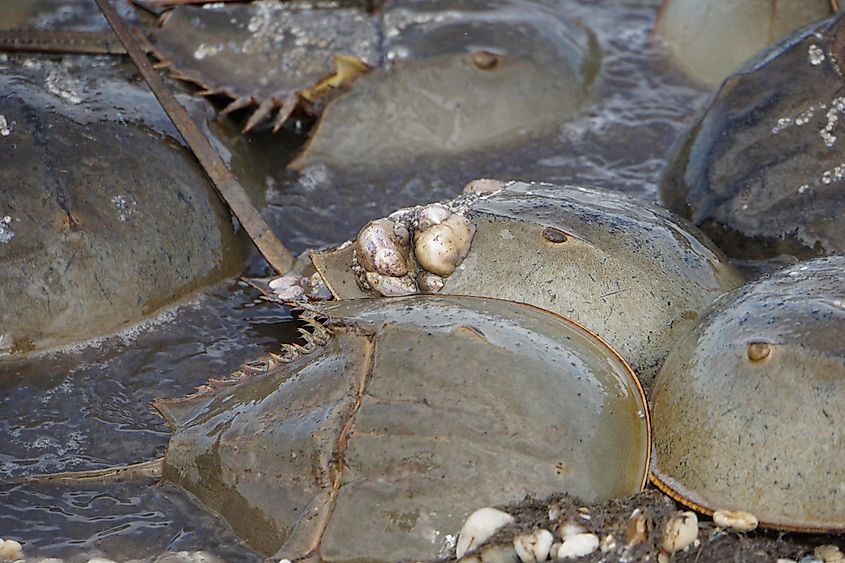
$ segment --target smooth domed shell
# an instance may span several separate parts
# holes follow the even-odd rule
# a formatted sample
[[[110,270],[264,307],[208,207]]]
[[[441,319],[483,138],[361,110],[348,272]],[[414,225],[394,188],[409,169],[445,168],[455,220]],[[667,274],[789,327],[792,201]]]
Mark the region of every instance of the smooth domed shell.
[[[535,2],[520,0],[497,1],[473,0],[459,3],[430,0],[423,2],[389,2],[384,11],[386,64],[357,80],[349,91],[329,103],[302,154],[290,165],[298,170],[320,163],[333,167],[396,167],[422,155],[445,154],[498,147],[518,143],[531,136],[555,130],[560,123],[576,114],[585,104],[599,64],[598,46],[592,34],[577,24],[561,19],[559,14]]]
[[[687,218],[712,238],[728,256],[744,259],[766,259],[789,253],[802,259],[845,252],[845,231],[840,223],[845,206],[845,161],[843,154],[842,121],[845,117],[844,81],[841,75],[845,52],[845,16],[838,16],[799,33],[751,61],[745,68],[728,78],[679,141],[661,179],[661,197],[667,207]]]
[[[672,54],[691,75],[712,86],[716,85],[759,51],[792,32],[808,24],[826,18],[834,13],[829,0],[664,0],[655,28],[656,33],[666,41]]]
[[[577,324],[532,306],[490,299],[448,296],[412,296],[400,298],[335,302],[322,310],[330,318],[322,324],[331,334],[326,343],[290,363],[234,383],[211,382],[217,391],[155,405],[175,428],[165,459],[164,476],[186,488],[230,521],[235,531],[260,551],[293,560],[317,550],[323,560],[428,560],[440,557],[469,514],[482,507],[565,490],[589,503],[641,491],[648,468],[650,436],[644,395],[632,371],[610,347]]]
[[[124,64],[57,63],[45,58],[34,58],[26,66],[11,60],[0,66],[0,89],[2,96],[0,135],[0,320],[0,352],[22,352],[53,347],[111,333],[202,287],[237,272],[242,254],[229,214],[191,152],[185,147],[152,93],[134,79]]]
[[[466,215],[476,229],[469,253],[437,293],[489,296],[532,304],[574,319],[605,339],[627,359],[647,387],[679,335],[693,327],[701,312],[718,296],[740,285],[742,279],[701,233],[664,210],[618,193],[587,188],[515,182],[492,194],[468,199]],[[333,294],[341,300],[369,295],[357,286],[352,264],[352,249],[348,246],[332,251],[312,254],[312,260]]]
[[[741,510],[755,515],[762,526],[803,530],[845,530],[845,498],[842,493],[845,476],[845,310],[845,257],[838,256],[802,263],[759,280],[720,299],[695,330],[678,343],[656,380],[652,395],[655,451],[653,473],[656,485],[683,503],[709,514],[716,510]]]

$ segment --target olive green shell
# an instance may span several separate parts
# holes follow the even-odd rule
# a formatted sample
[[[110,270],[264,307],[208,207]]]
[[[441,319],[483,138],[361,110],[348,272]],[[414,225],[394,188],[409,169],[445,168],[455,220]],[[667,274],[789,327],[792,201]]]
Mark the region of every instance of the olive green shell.
[[[291,559],[317,553],[324,560],[426,560],[444,556],[466,517],[480,507],[520,500],[526,495],[566,491],[590,503],[640,491],[647,473],[649,454],[649,423],[642,390],[627,364],[607,345],[575,323],[533,307],[502,301],[469,297],[411,296],[399,298],[337,302],[322,309],[329,321],[311,323],[316,339],[327,331],[331,335],[294,361],[233,382],[210,382],[216,390],[174,401],[160,401],[155,405],[175,428],[165,457],[164,477],[186,488],[227,519],[239,535],[261,552]]]
[[[654,479],[658,486],[683,503],[708,513],[720,509],[749,511],[765,526],[803,530],[845,530],[845,354],[845,257],[838,256],[806,262],[778,272],[721,298],[703,318],[701,324],[678,343],[656,380],[651,397],[654,425]]]
[[[670,209],[684,216],[710,236],[729,256],[745,259],[765,259],[787,253],[802,258],[845,252],[845,230],[840,223],[845,206],[845,154],[841,120],[845,117],[844,81],[841,74],[845,57],[845,16],[838,16],[795,35],[750,62],[745,68],[728,78],[678,143],[661,180],[661,198]]]
[[[62,64],[38,57],[25,65],[12,61],[0,62],[0,112],[6,127],[0,127],[0,337],[2,352],[47,348],[110,333],[155,312],[160,307],[238,271],[242,253],[228,213],[193,156],[185,147],[152,94],[135,80],[127,63],[92,63],[88,58]]]
[[[452,275],[446,278],[440,293],[488,296],[532,304],[576,320],[606,340],[631,364],[645,386],[649,385],[677,337],[694,326],[701,312],[717,297],[741,284],[741,278],[702,234],[665,210],[617,193],[589,188],[515,182],[492,194],[482,196],[470,204],[466,213],[476,230],[468,256]],[[313,263],[336,298],[345,299],[368,295],[358,287],[352,268],[352,246],[312,255]]]
[[[671,54],[689,74],[711,86],[715,86],[755,54],[785,36],[808,24],[828,17],[834,13],[829,0],[664,0],[655,29],[657,34],[666,41]]]
[[[599,65],[599,49],[591,33],[536,2],[521,0],[491,1],[476,0],[459,3],[429,0],[424,2],[388,2],[384,13],[385,53],[388,63],[355,81],[349,91],[328,104],[308,145],[291,167],[301,170],[318,162],[335,168],[400,166],[419,156],[485,149],[522,142],[529,136],[551,131],[583,108]]]

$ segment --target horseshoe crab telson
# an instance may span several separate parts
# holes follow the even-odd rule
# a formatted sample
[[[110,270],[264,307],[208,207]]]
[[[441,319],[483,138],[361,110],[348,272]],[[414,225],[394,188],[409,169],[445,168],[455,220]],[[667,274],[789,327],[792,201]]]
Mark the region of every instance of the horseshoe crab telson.
[[[311,320],[305,346],[289,346],[265,362],[266,373],[244,375],[232,381],[210,381],[210,388],[189,398],[157,402],[155,406],[175,429],[164,462],[164,477],[186,488],[224,516],[243,539],[275,559],[317,555],[324,560],[431,560],[446,553],[449,534],[456,534],[468,514],[481,507],[564,490],[588,502],[640,491],[648,469],[650,429],[642,389],[627,364],[602,341],[572,321],[527,305],[481,298],[442,296],[410,296],[401,298],[334,302],[320,310],[326,321]]]
[[[845,252],[845,229],[840,222],[845,205],[845,156],[842,124],[845,120],[843,65],[845,61],[845,16],[840,15],[803,31],[757,58],[727,80],[678,144],[661,181],[661,197],[670,209],[687,217],[709,235],[730,256],[746,259],[763,259],[789,253],[801,258]]]
[[[672,54],[689,73],[711,86],[715,86],[755,54],[785,36],[809,24],[833,15],[836,0],[746,0],[739,2],[732,0],[664,0],[655,28],[656,33],[666,40]]]
[[[802,263],[777,272],[724,296],[704,315],[700,324],[677,343],[657,378],[651,397],[655,428],[653,477],[658,486],[679,501],[705,513],[721,510],[743,510],[755,515],[762,526],[802,530],[845,530],[845,430],[845,257],[837,256]]]
[[[344,299],[372,295],[392,295],[419,292],[480,295],[530,303],[572,318],[603,337],[631,363],[646,386],[650,382],[678,335],[692,327],[701,312],[716,297],[740,284],[740,278],[702,234],[665,211],[617,193],[578,187],[514,182],[495,192],[482,195],[469,193],[450,201],[397,211],[386,219],[376,220],[362,229],[355,243],[312,254],[312,261],[336,299]]]
[[[358,80],[351,89],[328,104],[304,152],[290,166],[300,170],[318,162],[336,167],[357,166],[394,166],[420,155],[465,151],[514,142],[547,131],[579,111],[587,99],[599,62],[598,45],[590,32],[535,2],[516,0],[494,2],[479,0],[461,2],[458,10],[451,1],[429,0],[422,2],[388,1],[383,16],[385,31],[384,53],[388,63]]]
[[[316,102],[332,88],[338,87],[380,62],[377,39],[379,35],[376,20],[361,10],[350,8],[314,8],[297,3],[281,3],[269,0],[260,0],[246,5],[180,6],[163,15],[159,28],[151,31],[149,40],[156,55],[175,77],[198,84],[204,95],[222,95],[234,100],[223,110],[223,114],[247,107],[258,106],[244,127],[247,132],[275,112],[274,127],[279,129],[298,105]]]

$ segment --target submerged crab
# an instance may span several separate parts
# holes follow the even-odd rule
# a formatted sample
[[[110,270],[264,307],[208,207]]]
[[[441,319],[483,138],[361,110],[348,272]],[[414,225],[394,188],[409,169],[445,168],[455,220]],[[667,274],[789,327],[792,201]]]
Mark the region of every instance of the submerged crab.
[[[153,404],[174,429],[163,463],[163,477],[195,494],[203,503],[220,513],[252,547],[274,558],[385,561],[435,559],[450,551],[449,535],[454,536],[469,513],[486,505],[520,500],[526,495],[565,491],[592,503],[641,491],[649,469],[650,425],[643,392],[631,369],[606,343],[572,321],[527,305],[483,298],[443,296],[411,296],[403,298],[336,302],[305,313],[302,344],[284,345],[279,353],[248,365],[228,379],[213,379],[195,395]],[[151,461],[125,469],[83,473],[85,478],[134,472],[148,476],[162,466]],[[80,478],[75,474],[48,477],[55,480]]]
[[[668,212],[619,194],[589,188],[513,182],[490,194],[469,193],[450,201],[402,210],[364,226],[355,241],[332,250],[312,253],[311,258],[321,277],[336,298],[344,299],[373,295],[399,295],[419,292],[428,293],[481,295],[530,303],[570,317],[601,335],[629,361],[647,386],[677,337],[693,326],[699,315],[716,297],[742,283],[740,277],[703,235]]]

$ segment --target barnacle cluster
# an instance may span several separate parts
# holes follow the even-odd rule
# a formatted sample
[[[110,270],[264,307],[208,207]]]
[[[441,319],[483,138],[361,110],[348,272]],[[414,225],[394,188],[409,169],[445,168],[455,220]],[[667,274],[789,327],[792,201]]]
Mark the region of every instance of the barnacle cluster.
[[[468,210],[471,204],[481,196],[475,193],[468,193],[448,202],[431,204],[399,210],[388,217],[371,221],[359,233],[354,244],[353,267],[360,288],[385,296],[395,296],[416,293],[435,293],[443,287],[446,279],[458,268],[469,252],[476,229],[468,217]]]

